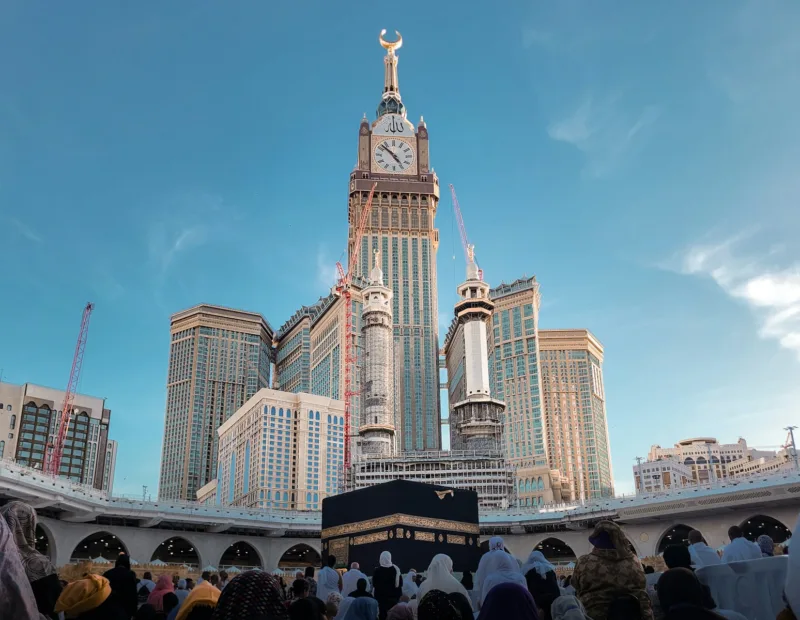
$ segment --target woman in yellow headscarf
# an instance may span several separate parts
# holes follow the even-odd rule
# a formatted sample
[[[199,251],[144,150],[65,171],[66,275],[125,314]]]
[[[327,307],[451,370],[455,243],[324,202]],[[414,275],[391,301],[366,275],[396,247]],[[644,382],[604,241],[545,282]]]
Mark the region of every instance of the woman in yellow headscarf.
[[[55,613],[64,612],[66,619],[95,620],[127,620],[127,614],[111,594],[111,589],[108,579],[99,575],[89,574],[87,576],[68,585],[64,588],[55,605]]]
[[[179,613],[177,615],[176,620],[187,620],[194,609],[203,606],[211,608],[215,608],[219,599],[221,592],[207,581],[203,581],[192,590],[181,605]]]

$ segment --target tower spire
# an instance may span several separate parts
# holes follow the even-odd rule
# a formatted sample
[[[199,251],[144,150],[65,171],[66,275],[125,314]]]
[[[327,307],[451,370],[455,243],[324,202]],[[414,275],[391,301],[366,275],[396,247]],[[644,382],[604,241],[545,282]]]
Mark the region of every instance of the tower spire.
[[[384,37],[387,31],[383,28],[379,36],[380,45],[386,50],[386,55],[384,59],[385,70],[382,100],[377,109],[377,116],[380,117],[388,113],[401,114],[405,117],[406,112],[402,103],[399,88],[397,65],[399,60],[395,51],[402,47],[403,41],[402,35],[398,31],[394,31],[397,36],[397,41],[387,41]]]

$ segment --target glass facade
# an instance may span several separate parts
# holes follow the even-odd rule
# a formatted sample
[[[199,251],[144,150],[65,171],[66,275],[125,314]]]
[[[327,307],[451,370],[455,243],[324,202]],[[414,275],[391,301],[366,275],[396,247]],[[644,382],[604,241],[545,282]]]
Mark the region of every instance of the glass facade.
[[[217,466],[218,446],[217,429],[260,389],[269,385],[272,331],[260,315],[208,306],[200,306],[173,316],[168,374],[164,441],[159,490],[159,498],[195,500],[197,490],[213,479]]]
[[[546,428],[541,397],[542,388],[539,367],[538,336],[538,313],[540,300],[538,284],[533,277],[495,288],[490,291],[490,297],[496,304],[490,328],[487,332],[490,388],[494,397],[506,403],[504,433],[506,456],[515,467],[529,467],[547,464]]]

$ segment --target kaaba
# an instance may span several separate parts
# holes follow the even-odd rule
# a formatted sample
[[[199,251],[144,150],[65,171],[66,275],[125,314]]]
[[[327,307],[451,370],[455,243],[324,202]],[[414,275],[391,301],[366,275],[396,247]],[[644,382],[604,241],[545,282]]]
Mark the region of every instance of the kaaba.
[[[368,575],[378,565],[381,551],[389,551],[395,564],[404,572],[412,568],[421,571],[426,570],[432,558],[440,552],[449,555],[453,561],[455,571],[475,570],[480,559],[478,498],[477,492],[403,480],[396,480],[327,498],[322,501],[322,531],[323,565],[329,554],[336,557],[336,567],[346,567],[357,561]]]

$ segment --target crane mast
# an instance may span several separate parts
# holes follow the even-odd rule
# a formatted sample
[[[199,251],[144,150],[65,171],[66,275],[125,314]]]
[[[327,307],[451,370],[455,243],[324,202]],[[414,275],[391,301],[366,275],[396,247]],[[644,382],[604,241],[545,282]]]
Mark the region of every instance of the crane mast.
[[[54,429],[56,434],[55,440],[49,447],[44,467],[44,471],[54,476],[58,476],[67,433],[72,414],[72,406],[79,382],[88,334],[89,321],[95,304],[88,302],[84,308],[78,337],[76,345],[68,382],[64,395],[58,427]]]
[[[377,182],[372,185],[367,201],[362,210],[353,238],[353,248],[348,258],[348,268],[346,274],[340,261],[336,265],[338,277],[336,291],[345,299],[345,370],[344,383],[345,421],[344,470],[341,483],[344,483],[349,472],[352,458],[351,451],[351,422],[353,397],[358,393],[355,383],[356,359],[357,355],[354,342],[355,334],[353,329],[354,323],[353,318],[351,286],[353,276],[360,252],[361,244],[361,238],[366,228],[371,210]]]
[[[453,184],[449,184],[454,212],[460,233],[461,241],[466,261],[468,265],[474,259],[477,266],[478,265],[477,260],[474,256],[474,247],[469,243],[462,215],[456,194]],[[479,267],[478,272],[478,276],[482,281],[483,275],[483,271]]]

